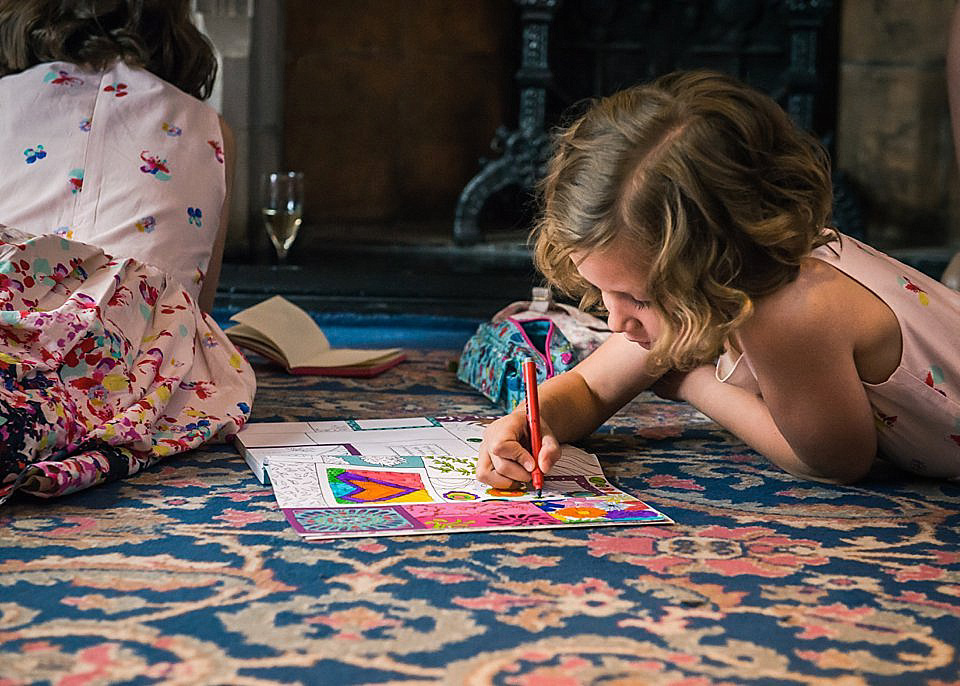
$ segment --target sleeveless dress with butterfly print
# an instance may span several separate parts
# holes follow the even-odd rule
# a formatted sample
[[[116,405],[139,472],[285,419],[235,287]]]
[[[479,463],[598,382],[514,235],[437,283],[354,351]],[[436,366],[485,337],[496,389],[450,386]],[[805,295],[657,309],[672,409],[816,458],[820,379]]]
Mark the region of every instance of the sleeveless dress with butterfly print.
[[[118,62],[100,71],[63,63],[44,64],[0,79],[0,264],[0,503],[17,489],[43,496],[58,495],[134,473],[160,458],[236,432],[247,419],[255,390],[253,370],[196,302],[216,237],[226,190],[221,128],[215,110],[144,70]]]
[[[879,384],[863,384],[872,407],[878,434],[879,455],[910,471],[934,477],[960,478],[960,294],[928,276],[852,238],[841,234],[841,240],[816,249],[812,256],[833,266],[868,289],[884,301],[897,318],[901,329],[902,351],[900,365],[887,380]],[[720,380],[760,392],[746,356],[734,357],[728,354],[720,358],[716,372]]]

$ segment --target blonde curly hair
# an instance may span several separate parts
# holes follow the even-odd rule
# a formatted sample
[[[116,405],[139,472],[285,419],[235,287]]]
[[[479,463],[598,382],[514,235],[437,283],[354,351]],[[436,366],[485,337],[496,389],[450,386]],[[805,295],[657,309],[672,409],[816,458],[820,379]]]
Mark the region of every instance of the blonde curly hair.
[[[794,280],[802,260],[815,248],[837,237],[824,229],[832,207],[832,188],[828,156],[817,140],[797,127],[774,100],[727,75],[704,71],[671,72],[650,84],[633,87],[597,101],[584,114],[554,136],[554,152],[541,185],[542,211],[532,236],[536,266],[550,282],[569,295],[579,296],[584,309],[600,304],[600,292],[580,277],[573,256],[614,247],[635,249],[648,276],[648,297],[661,316],[664,328],[652,351],[654,361],[663,368],[686,369],[714,358],[731,332],[751,315],[754,300]]]

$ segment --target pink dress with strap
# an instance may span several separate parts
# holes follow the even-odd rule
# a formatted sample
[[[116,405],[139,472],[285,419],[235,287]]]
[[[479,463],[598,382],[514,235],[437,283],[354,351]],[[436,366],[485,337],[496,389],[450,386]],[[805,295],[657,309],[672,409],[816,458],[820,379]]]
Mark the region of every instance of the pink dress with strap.
[[[816,249],[812,256],[833,266],[877,295],[894,313],[900,325],[902,341],[901,363],[887,380],[879,384],[863,384],[872,407],[878,434],[879,455],[910,471],[934,477],[960,478],[960,294],[928,276],[855,239],[841,234],[841,240]],[[720,357],[717,367],[717,379],[760,393],[747,355],[734,356],[728,353]]]

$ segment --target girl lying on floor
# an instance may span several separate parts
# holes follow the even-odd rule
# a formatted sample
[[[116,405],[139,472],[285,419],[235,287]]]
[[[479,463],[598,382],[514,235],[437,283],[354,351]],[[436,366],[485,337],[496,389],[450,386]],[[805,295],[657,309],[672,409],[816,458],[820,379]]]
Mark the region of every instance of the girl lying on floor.
[[[560,456],[559,443],[585,437],[642,390],[689,402],[785,470],[800,477],[829,482],[853,482],[867,474],[878,453],[910,471],[937,477],[960,477],[960,293],[827,226],[832,202],[829,163],[822,146],[795,126],[773,100],[724,75],[701,72],[675,73],[601,100],[559,135],[543,188],[544,210],[536,234],[536,263],[548,280],[589,306],[603,301],[614,335],[573,370],[544,382],[540,392],[543,441],[539,456],[529,455],[524,407],[488,426],[480,454],[477,478],[501,489],[529,481],[535,458],[545,474]]]
[[[217,63],[211,46],[191,22],[188,0],[0,0],[0,124],[5,152],[0,157],[0,253],[0,504],[16,490],[49,497],[137,472],[158,459],[236,432],[247,419],[256,386],[252,370],[205,311],[212,306],[223,248],[232,147],[229,131],[215,111],[200,101],[210,95]]]

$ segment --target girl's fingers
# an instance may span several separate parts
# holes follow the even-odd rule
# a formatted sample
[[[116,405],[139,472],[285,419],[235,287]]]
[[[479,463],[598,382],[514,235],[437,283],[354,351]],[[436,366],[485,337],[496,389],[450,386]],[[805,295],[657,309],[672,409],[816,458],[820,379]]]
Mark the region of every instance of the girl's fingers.
[[[547,434],[543,436],[541,444],[541,450],[539,456],[539,464],[541,471],[545,474],[549,473],[561,456],[561,446],[552,434]]]
[[[491,424],[485,432],[483,441],[478,458],[477,479],[494,487],[507,489],[531,482],[532,478],[531,473],[535,465],[533,457],[522,443],[526,438],[526,424],[513,414]],[[538,463],[541,470],[544,474],[548,473],[559,459],[561,451],[559,444],[547,425],[542,424],[543,435]]]
[[[482,447],[479,456],[476,477],[480,481],[496,488],[507,489],[515,489],[520,481],[529,480],[529,475],[515,461],[505,460],[496,456],[491,456],[487,450]],[[518,475],[517,469],[522,476],[519,480],[510,475]]]
[[[530,470],[524,467],[524,463],[530,463],[532,469],[532,457],[518,442],[505,442],[495,447],[491,447],[489,451],[491,461],[494,469],[499,475],[509,478],[515,481],[524,482],[531,481]]]

